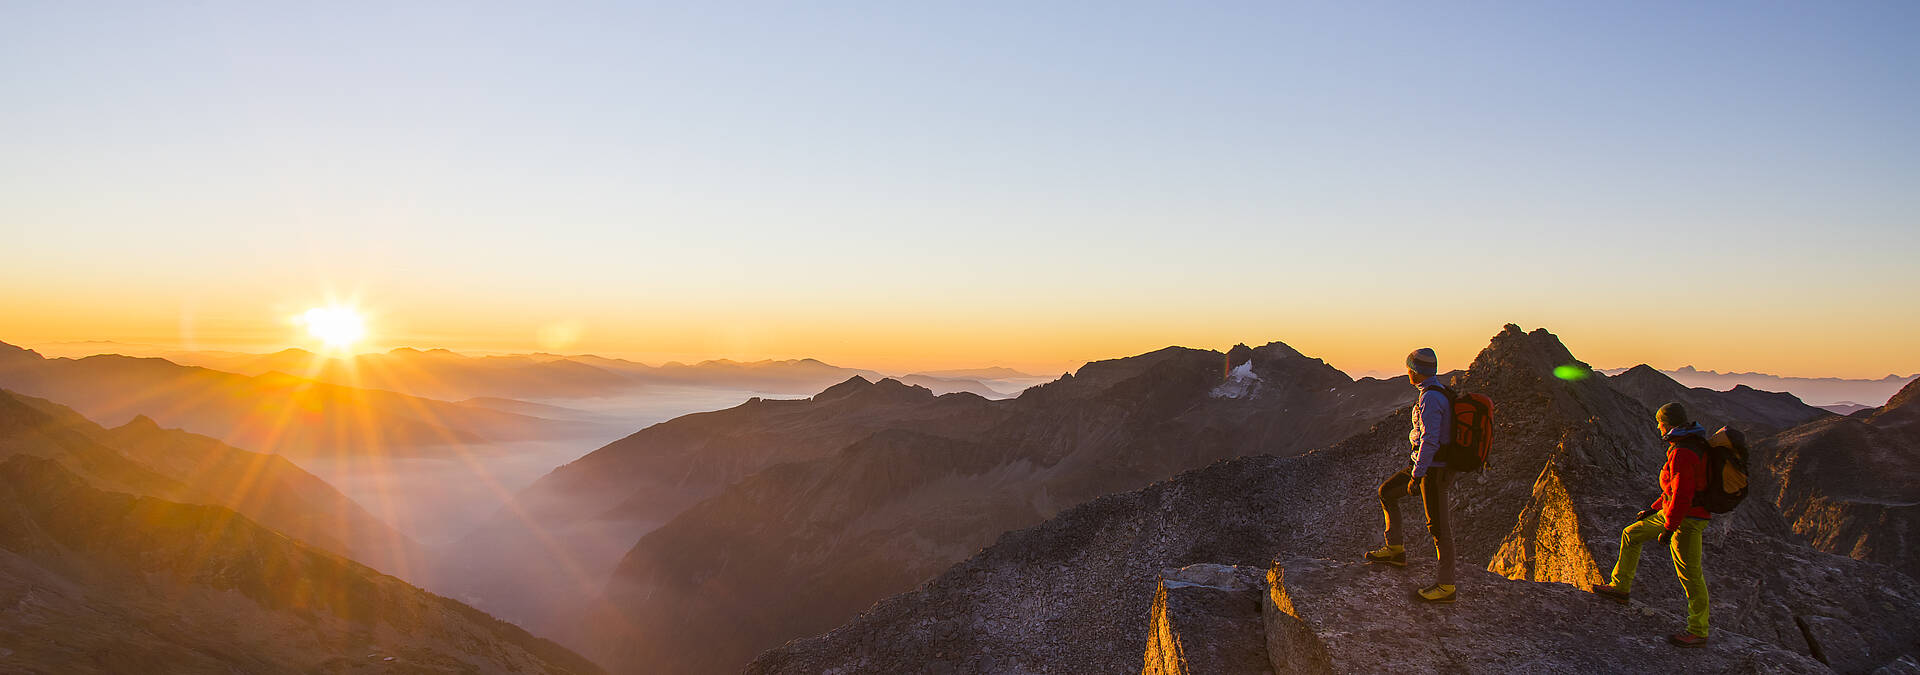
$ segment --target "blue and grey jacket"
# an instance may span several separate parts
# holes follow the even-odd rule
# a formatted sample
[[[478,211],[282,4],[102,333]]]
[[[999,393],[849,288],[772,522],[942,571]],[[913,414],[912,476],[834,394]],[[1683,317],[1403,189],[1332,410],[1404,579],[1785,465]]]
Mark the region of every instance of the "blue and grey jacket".
[[[1419,478],[1431,467],[1445,467],[1444,463],[1438,460],[1439,449],[1450,440],[1449,436],[1452,430],[1450,403],[1445,393],[1438,390],[1443,384],[1438,376],[1431,376],[1419,384],[1420,393],[1412,412],[1412,428],[1409,435],[1409,440],[1412,450],[1410,457],[1414,465],[1412,475]]]

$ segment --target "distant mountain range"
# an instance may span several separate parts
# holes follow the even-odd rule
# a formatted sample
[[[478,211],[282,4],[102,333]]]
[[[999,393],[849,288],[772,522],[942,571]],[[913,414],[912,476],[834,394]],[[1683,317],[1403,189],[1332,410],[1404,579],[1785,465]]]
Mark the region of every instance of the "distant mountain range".
[[[327,383],[274,370],[251,376],[174,363],[165,359],[102,355],[79,358],[45,358],[33,351],[0,342],[0,388],[60,402],[103,424],[118,425],[143,415],[161,425],[209,435],[236,446],[277,454],[302,455],[317,453],[406,455],[428,452],[452,453],[447,446],[474,446],[496,441],[604,435],[605,428],[590,422],[554,420],[373,389]]]
[[[1878,406],[1907,384],[1920,378],[1920,374],[1901,376],[1891,374],[1881,379],[1811,378],[1781,376],[1755,372],[1725,373],[1685,366],[1675,370],[1660,371],[1683,385],[1723,391],[1743,385],[1757,390],[1792,393],[1807,403],[1819,406],[1839,404]],[[1629,369],[1604,369],[1606,375],[1616,375]]]
[[[689,386],[732,389],[770,394],[807,395],[855,375],[875,381],[889,376],[874,371],[836,366],[813,359],[766,360],[747,362],[718,359],[691,363],[670,362],[656,366],[617,358],[543,353],[471,356],[444,349],[395,348],[387,352],[331,357],[296,348],[265,354],[236,352],[167,350],[148,346],[88,342],[60,346],[88,351],[125,347],[127,352],[160,357],[182,364],[247,375],[282,373],[338,385],[385,390],[422,397],[454,401],[473,398],[545,399],[616,396],[649,386]],[[937,393],[968,392],[991,398],[1004,398],[1047,379],[1000,367],[912,373],[894,376],[904,382],[927,387]]]
[[[1630,396],[1652,410],[1670,402],[1681,402],[1696,421],[1712,428],[1732,424],[1757,438],[1817,419],[1832,417],[1829,411],[1808,405],[1792,394],[1757,390],[1742,383],[1722,392],[1702,387],[1689,387],[1657,370],[1643,364],[1608,377],[1608,382],[1614,389]]]

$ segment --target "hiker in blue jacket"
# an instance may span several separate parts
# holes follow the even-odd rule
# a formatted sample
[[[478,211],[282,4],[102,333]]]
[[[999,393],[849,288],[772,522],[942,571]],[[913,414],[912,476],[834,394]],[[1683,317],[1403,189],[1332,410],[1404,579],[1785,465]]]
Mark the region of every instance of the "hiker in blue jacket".
[[[1401,498],[1414,494],[1421,495],[1429,530],[1435,542],[1438,560],[1435,584],[1415,590],[1414,599],[1425,602],[1451,602],[1455,600],[1454,545],[1448,514],[1447,492],[1453,474],[1438,457],[1441,447],[1449,442],[1452,431],[1451,403],[1438,374],[1436,353],[1430,348],[1420,348],[1409,354],[1406,360],[1409,381],[1420,390],[1412,412],[1409,465],[1389,477],[1378,489],[1385,525],[1386,546],[1365,554],[1366,562],[1404,567],[1407,563],[1403,543],[1403,523],[1397,506]]]

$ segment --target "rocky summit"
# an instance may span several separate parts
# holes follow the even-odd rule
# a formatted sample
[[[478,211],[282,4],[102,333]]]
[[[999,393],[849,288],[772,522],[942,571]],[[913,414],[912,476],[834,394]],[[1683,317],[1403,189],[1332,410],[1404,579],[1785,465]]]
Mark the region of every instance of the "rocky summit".
[[[1486,469],[1457,480],[1452,505],[1462,571],[1456,604],[1417,606],[1408,594],[1431,580],[1433,551],[1423,532],[1409,532],[1407,568],[1372,569],[1358,564],[1360,554],[1381,541],[1376,486],[1406,460],[1407,408],[1387,414],[1369,428],[1331,446],[1296,456],[1231,458],[1137,490],[1095,499],[1033,527],[1007,533],[982,551],[911,591],[883,600],[837,629],[765,652],[748,667],[752,673],[994,672],[1583,672],[1863,672],[1910,667],[1920,650],[1920,583],[1890,566],[1816,550],[1797,534],[1769,499],[1752,498],[1708,527],[1705,560],[1713,604],[1713,646],[1684,653],[1663,640],[1681,627],[1684,603],[1663,549],[1647,546],[1632,603],[1624,607],[1586,592],[1615,562],[1620,529],[1658,496],[1657,474],[1665,456],[1647,406],[1600,377],[1556,378],[1555,368],[1587,369],[1551,333],[1508,325],[1453,383],[1460,389],[1487,393],[1496,403],[1495,451]],[[1402,505],[1417,524],[1419,506]]]
[[[1460,581],[1476,588],[1475,602],[1409,606],[1403,587],[1381,583],[1383,572],[1361,563],[1290,557],[1264,569],[1199,565],[1169,571],[1156,588],[1142,675],[1184,675],[1208,673],[1485,672],[1553,672],[1585,663],[1603,663],[1610,672],[1781,673],[1824,673],[1830,670],[1815,659],[1745,636],[1727,633],[1700,650],[1677,651],[1662,642],[1639,638],[1645,627],[1681,621],[1676,614],[1639,604],[1630,610],[1562,584],[1508,581],[1481,570],[1468,571]]]

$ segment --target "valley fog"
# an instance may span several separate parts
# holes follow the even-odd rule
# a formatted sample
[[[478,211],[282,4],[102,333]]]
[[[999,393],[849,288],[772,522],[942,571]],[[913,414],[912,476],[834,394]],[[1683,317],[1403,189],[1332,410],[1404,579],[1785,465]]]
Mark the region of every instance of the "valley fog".
[[[626,395],[588,398],[520,399],[528,403],[565,409],[578,421],[591,422],[599,433],[571,438],[424,446],[407,457],[313,456],[290,458],[298,465],[320,477],[429,550],[451,544],[498,511],[507,499],[550,471],[640,429],[684,414],[728,408],[756,396],[772,398],[782,395],[746,390],[664,386],[647,388]]]

